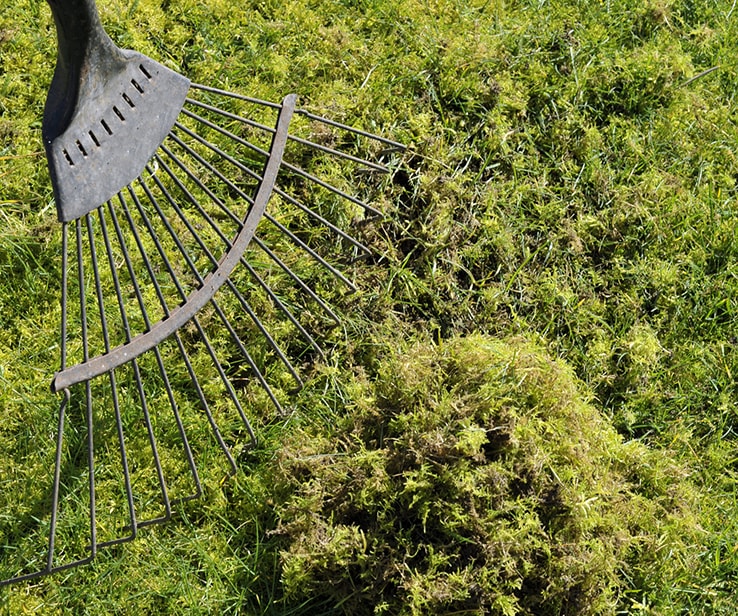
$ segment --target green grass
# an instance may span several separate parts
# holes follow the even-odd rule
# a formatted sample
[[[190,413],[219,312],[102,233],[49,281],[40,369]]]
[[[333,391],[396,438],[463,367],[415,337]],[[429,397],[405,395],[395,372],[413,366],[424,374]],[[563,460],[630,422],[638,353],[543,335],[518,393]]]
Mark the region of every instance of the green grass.
[[[136,542],[104,551],[92,565],[0,590],[0,613],[477,614],[734,614],[738,608],[738,506],[736,502],[738,333],[737,101],[738,11],[730,0],[475,1],[380,0],[294,2],[111,0],[100,5],[104,23],[117,43],[149,54],[196,80],[274,101],[294,90],[309,109],[404,142],[409,148],[396,173],[373,188],[373,203],[386,215],[357,229],[376,256],[348,268],[361,291],[352,297],[317,277],[344,324],[327,335],[334,354],[292,401],[287,417],[276,418],[263,394],[248,393],[261,446],[238,460],[242,468],[234,478],[202,434],[203,498],[183,505],[170,524],[144,530]],[[15,544],[43,559],[43,548],[22,541],[47,497],[58,401],[47,388],[58,361],[60,236],[41,143],[40,120],[56,54],[50,13],[44,2],[19,0],[0,10],[0,544]]]

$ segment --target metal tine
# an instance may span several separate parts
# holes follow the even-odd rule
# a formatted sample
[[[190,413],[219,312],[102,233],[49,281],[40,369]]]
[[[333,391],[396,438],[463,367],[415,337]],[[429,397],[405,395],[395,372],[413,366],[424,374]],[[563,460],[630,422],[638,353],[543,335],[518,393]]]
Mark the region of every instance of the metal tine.
[[[340,325],[340,319],[330,307],[296,274],[268,247],[261,241],[259,237],[255,235],[252,240],[259,248],[263,251],[306,293],[317,303],[321,306],[321,307],[336,324]]]
[[[310,345],[318,354],[322,360],[325,360],[325,354],[317,343],[281,300],[258,274],[247,260],[243,259],[240,261],[247,269],[252,276],[268,295],[277,308],[288,318]]]
[[[283,413],[282,408],[263,375],[238,337],[225,315],[213,300],[211,300],[222,321],[231,334],[234,340],[244,354],[255,375],[277,408],[278,412]],[[157,154],[156,157],[159,163],[171,177],[190,202],[194,205],[228,247],[232,246],[230,240],[225,236],[217,223],[207,213],[195,197]],[[218,261],[214,256],[191,226],[191,223],[186,223],[188,227],[213,264],[217,266]],[[176,205],[177,214],[184,220],[184,212]],[[203,283],[202,278],[198,282]],[[244,415],[244,421],[248,423]]]
[[[66,388],[63,393],[64,397],[60,406],[59,413],[57,439],[56,445],[54,478],[52,490],[52,498],[50,528],[49,533],[49,543],[46,572],[50,573],[54,568],[53,562],[54,560],[56,532],[58,519],[62,456],[63,438],[66,410],[70,401],[70,391]],[[21,579],[31,579],[25,576]]]
[[[299,287],[318,303],[321,308],[328,313],[331,318],[338,323],[339,319],[323,300],[316,295],[309,286],[274,256],[273,253],[266,253],[283,269],[296,281]],[[218,171],[212,167],[209,163],[205,163],[210,169],[232,188],[236,190],[239,196],[250,202],[253,201],[230,181]],[[360,244],[353,238],[341,230],[336,228],[338,233],[343,236],[351,242],[370,254],[369,249]],[[241,225],[241,222],[225,204],[221,205],[226,214]],[[277,188],[276,192],[290,200],[293,198]],[[184,163],[173,157],[178,164],[189,173]],[[205,187],[204,187],[198,179],[193,177],[193,181],[195,181],[211,194],[213,194]],[[260,247],[264,247],[255,235],[254,240]],[[191,149],[183,143],[184,149],[189,150]],[[327,225],[333,226],[330,222],[325,221]],[[296,205],[303,207],[297,202],[293,200]],[[175,137],[170,133],[169,137]],[[349,281],[349,286],[352,286]],[[172,156],[169,152],[168,155]]]
[[[399,150],[406,150],[404,145],[381,136],[370,133],[314,114],[302,109],[296,109],[295,113],[305,116],[309,118],[356,134],[374,140],[381,142]],[[223,96],[278,109],[282,107],[280,104],[262,100],[232,92],[201,84],[191,83],[191,87]]]
[[[370,250],[350,235],[281,189],[275,188],[275,192],[350,243],[367,255],[371,254]],[[174,134],[167,135],[178,144],[187,153],[213,173],[223,182],[250,204],[254,201],[212,165],[204,159]],[[162,145],[161,148],[185,173],[214,199],[219,206],[233,221],[242,227],[242,221],[196,177],[188,167],[166,147]],[[227,160],[258,181],[262,179],[259,175],[238,161],[228,156]],[[354,286],[343,277],[338,270],[333,269],[320,258],[320,262],[350,287]],[[288,231],[290,239],[303,246],[301,241]],[[264,214],[270,222],[274,222],[273,217],[266,213]]]
[[[115,374],[114,369],[108,372],[112,393],[114,413],[124,478],[124,484],[127,500],[131,532],[129,536],[108,541],[101,545],[111,545],[132,540],[137,536],[137,523],[125,442]],[[94,277],[105,352],[109,352],[111,348],[99,269],[91,216],[87,215],[86,222]],[[109,262],[112,260],[109,237],[102,221],[101,230],[104,240]],[[98,208],[98,215],[102,220],[102,208]],[[114,283],[118,285],[117,277]]]
[[[230,381],[224,371],[204,330],[199,323],[199,319],[195,316],[193,320],[218,372],[248,431],[252,441],[252,445],[256,447],[256,437]],[[156,176],[152,175],[153,179],[196,241],[205,252],[214,264],[218,264],[215,258],[196,232],[176,201]],[[164,222],[166,227],[185,259],[192,272],[201,284],[203,279],[191,260],[184,246],[174,230],[166,220],[166,216],[156,202],[154,201],[157,212]],[[178,286],[183,300],[187,300],[183,290]],[[156,159],[165,165],[157,154]],[[267,383],[266,390],[270,391]]]
[[[291,204],[295,206],[314,218],[320,223],[325,226],[338,235],[352,244],[356,248],[363,253],[365,257],[370,256],[372,251],[352,236],[338,227],[282,189],[276,187],[274,192]]]
[[[388,173],[389,169],[385,166],[347,153],[345,152],[292,135],[288,135],[288,139],[300,144],[305,145],[331,155],[368,167],[373,170],[383,173]],[[275,128],[260,123],[250,119],[224,110],[214,106],[188,97],[185,102],[198,107],[210,111],[223,117],[237,121],[246,125],[272,134],[276,132]]]
[[[350,288],[352,291],[356,291],[354,284],[349,280],[339,271],[312,249],[293,233],[275,221],[274,217],[268,212],[264,212],[264,217],[272,223],[281,228],[282,232],[314,259]],[[259,177],[251,170],[217,147],[180,124],[176,124],[176,126],[213,151],[232,164],[236,165],[237,168],[257,178]]]
[[[217,442],[230,464],[232,471],[236,473],[237,465],[219,429],[198,379],[194,370],[179,333],[175,333],[174,336],[189,376],[195,388],[200,403],[205,413]],[[160,207],[157,200],[146,183],[139,176],[138,181],[150,202],[154,206],[170,234],[194,272],[199,276],[184,247]],[[159,239],[143,209],[140,210],[148,231],[151,236],[171,278],[183,300],[187,295],[176,275],[173,268]]]
[[[323,352],[314,340],[289,310],[281,301],[274,292],[258,275],[246,259],[242,257],[240,261],[248,270],[279,308],[295,326],[321,357],[325,357]],[[183,244],[170,224],[154,196],[144,181],[139,177],[139,181],[162,221],[184,257],[191,270],[198,280],[203,279],[192,262]],[[163,250],[159,248],[160,252],[183,299],[187,296],[179,283]],[[303,288],[312,294],[312,290],[283,264],[278,259],[276,255],[272,255],[286,272]],[[333,318],[338,320],[337,316],[316,296],[316,298]],[[158,244],[157,235],[149,226],[149,232]],[[148,173],[154,175],[151,169],[147,167]],[[158,187],[163,188],[155,177]],[[260,243],[256,236],[253,240]],[[145,222],[149,219],[144,215]],[[185,219],[185,225],[190,224]],[[268,249],[262,244],[263,249]],[[194,229],[189,232],[194,233]]]
[[[227,248],[231,248],[231,242],[218,225],[212,218],[202,207],[194,196],[190,193],[177,176],[173,172],[159,154],[155,154],[155,158],[159,166],[163,168],[187,198],[189,202],[196,206],[199,212],[223,242]],[[176,212],[179,217],[185,225],[189,232],[213,265],[217,265],[218,261],[211,251],[204,242],[177,202],[163,186],[157,176],[154,178],[157,184],[163,192],[165,196]],[[198,282],[202,283],[203,278],[197,270],[193,269],[193,273],[198,278]]]
[[[268,384],[262,372],[261,372],[230,322],[216,301],[212,298],[211,303],[235,342],[245,357],[260,384],[265,390],[280,414],[284,414],[284,411],[279,401]]]
[[[235,460],[219,429],[216,421],[208,403],[204,391],[203,391],[179,333],[175,333],[174,336],[177,342],[180,353],[182,355],[188,374],[196,389],[199,401],[203,408],[217,442],[227,459],[233,473],[237,472],[237,465]]]
[[[193,316],[193,321],[203,341],[224,384],[228,390],[230,397],[234,403],[241,418],[248,432],[253,447],[257,447],[257,439],[250,423],[247,418],[233,386],[226,374],[209,339],[206,334],[197,316]],[[267,387],[265,387],[272,398],[271,390]],[[277,405],[278,410],[282,412],[281,406]]]
[[[66,388],[63,392],[64,397],[60,405],[59,412],[55,458],[54,477],[52,485],[52,496],[50,525],[46,572],[53,571],[56,532],[59,506],[59,498],[60,488],[63,439],[66,409],[70,400],[70,391]],[[62,312],[60,344],[61,370],[66,369],[67,351],[67,324],[69,263],[68,252],[68,238],[69,232],[68,223],[63,223],[62,228],[62,269],[61,292],[61,308]],[[31,578],[24,576],[25,580]]]
[[[157,214],[182,255],[199,285],[204,278],[192,260],[186,248],[171,224],[168,217],[164,212],[148,186],[141,176],[137,179],[146,192],[147,196],[157,212]],[[187,228],[189,233],[193,236],[203,250],[207,252],[207,247],[205,247],[195,230],[191,226],[184,214],[179,212],[181,209],[175,200],[149,165],[147,165],[146,170],[158,188],[162,193],[178,214],[180,218]],[[172,271],[171,275],[173,281],[177,287],[183,301],[186,300],[187,294]],[[158,235],[152,231],[152,236]]]
[[[68,316],[67,312],[68,308],[68,280],[69,276],[68,271],[69,264],[68,251],[68,223],[62,223],[62,269],[61,292],[61,308],[62,314],[60,332],[60,370],[65,370],[67,361],[67,334]]]
[[[299,388],[303,386],[302,380],[292,364],[248,303],[243,295],[233,283],[230,279],[225,282],[231,291],[259,330],[295,380]],[[239,229],[244,225],[223,202],[198,178],[192,172],[188,167],[165,146],[161,145],[162,149],[190,178],[194,182],[215,202],[239,225]],[[231,246],[230,240],[225,239],[227,246]],[[221,238],[225,237],[221,234]]]
[[[255,236],[251,239],[294,280],[298,283],[301,288],[338,324],[340,321],[338,317],[312,289],[293,272],[267,247],[261,241],[258,237]],[[181,183],[181,182],[163,161],[159,160],[162,166],[202,213],[202,208],[197,201]],[[203,214],[217,232],[223,242],[230,248],[231,242],[222,232],[214,221],[204,211]],[[204,245],[189,223],[185,221],[190,233],[194,235],[213,263],[216,263],[215,259]],[[314,345],[322,357],[324,356],[321,350]],[[346,281],[352,289],[356,288],[348,281]],[[341,273],[337,272],[340,278],[345,280]],[[213,194],[212,199],[219,200]],[[184,217],[183,213],[180,213],[180,217]],[[241,262],[246,262],[242,257]],[[300,327],[300,331],[304,331],[304,329]],[[207,194],[212,194],[209,190]],[[312,342],[312,337],[308,337]],[[330,267],[327,263],[326,267]]]
[[[212,217],[208,214],[194,195],[192,194],[161,157],[157,154],[157,160],[161,166],[174,181],[179,189],[184,193],[190,203],[194,205],[200,214],[221,239],[228,249],[232,247],[232,243]],[[166,153],[181,169],[185,170],[189,178],[200,188],[205,191],[209,198],[237,224],[239,231],[243,225],[241,220],[206,186],[165,146],[161,144],[160,149]],[[203,249],[207,251],[209,258],[216,264],[211,252],[202,245]]]
[[[96,493],[94,471],[94,445],[92,397],[90,380],[85,382],[88,466],[90,527],[90,553],[92,557],[96,556],[97,548],[96,505]],[[89,346],[87,320],[86,297],[81,221],[77,218],[75,227],[77,250],[77,266],[80,307],[80,318],[83,355],[83,361],[87,361],[89,357]]]
[[[260,332],[266,339],[269,345],[275,352],[290,373],[299,388],[303,387],[304,383],[298,373],[281,348],[273,338],[262,322],[255,313],[243,295],[230,279],[225,283],[234,295],[244,310],[256,325]]]
[[[347,233],[310,208],[276,186],[274,192],[312,217],[338,235],[352,244],[367,255],[371,255],[371,250]],[[210,163],[203,158],[192,148],[180,139],[173,131],[167,135],[188,154],[214,174],[232,190],[249,203],[253,202],[252,198],[247,195],[237,186]],[[234,159],[232,164],[237,164],[239,169],[245,172],[256,181],[261,181],[262,177],[246,166],[242,167],[240,163]],[[227,209],[228,215],[242,222]],[[189,173],[185,165],[184,170]]]
[[[136,225],[125,202],[124,201],[123,209],[136,241],[140,252],[143,258],[150,277],[151,277],[158,296],[167,315],[169,311],[159,285],[155,278],[151,262],[136,229]],[[129,186],[129,191],[139,213],[144,220],[144,224],[152,237],[159,253],[164,255],[164,259],[168,262],[166,254],[151,225],[135,192]],[[250,363],[253,364],[241,342],[233,332],[235,338],[242,351],[246,354]],[[249,423],[244,413],[240,411],[242,418],[247,425],[253,437]],[[175,276],[170,262],[167,267],[170,272],[170,276]],[[232,330],[223,313],[222,318],[226,323],[226,327]],[[259,378],[260,374],[254,364],[252,367],[257,373]],[[201,277],[198,282],[202,283]],[[168,391],[172,391],[169,386]],[[240,405],[236,405],[240,410]]]
[[[11,583],[31,580],[49,574],[92,562],[96,554],[97,546],[96,533],[95,498],[93,455],[94,445],[91,427],[91,410],[90,397],[87,398],[88,456],[88,463],[90,470],[90,556],[55,567],[54,560],[56,549],[56,534],[58,526],[60,503],[62,458],[66,412],[71,399],[70,389],[64,389],[59,411],[55,449],[54,475],[52,486],[50,521],[46,565],[44,569],[28,574],[20,575],[0,582],[0,587]],[[69,260],[69,232],[68,223],[63,223],[62,228],[62,276],[61,305],[62,311],[60,344],[61,370],[65,369],[67,361]],[[78,219],[75,223],[78,283],[80,287],[80,313],[86,317],[84,301],[84,278],[80,223]],[[81,319],[83,334],[83,353],[88,352],[86,336],[87,332],[86,321]]]
[[[304,178],[349,201],[358,205],[373,215],[381,217],[382,213],[363,201],[333,186],[302,169],[285,161],[282,161],[282,166],[287,169]],[[254,145],[242,138],[229,131],[190,111],[183,109],[181,113],[197,121],[228,138],[248,148],[257,153],[268,157],[268,153],[264,150]],[[187,131],[195,138],[206,146],[216,148],[212,144],[208,144],[207,140],[194,133],[185,127],[180,123],[176,121],[175,126],[180,129]],[[215,153],[224,154],[221,150]]]
[[[354,292],[357,290],[355,285],[338,270],[334,267],[298,237],[283,225],[275,220],[273,216],[268,212],[264,212],[264,217],[319,263]],[[180,183],[178,178],[177,178],[157,154],[157,158],[164,167],[175,182]],[[222,156],[232,162],[235,160],[224,152],[222,152]],[[227,238],[215,229],[216,233],[219,233],[227,244],[229,243]],[[207,141],[198,136],[196,139],[206,145]],[[242,164],[238,163],[239,168],[242,168]]]
[[[357,292],[357,287],[338,270],[327,262],[316,252],[301,240],[293,233],[269,214],[265,212],[264,217],[275,226],[284,234],[288,236],[294,243],[298,244],[301,248],[322,265],[332,274],[348,286],[351,292]]]
[[[95,556],[92,547],[90,556],[54,567],[54,560],[56,545],[56,533],[58,522],[59,499],[61,480],[62,450],[66,410],[69,404],[71,396],[69,389],[63,389],[64,397],[60,406],[57,437],[56,442],[54,478],[52,489],[52,498],[48,548],[46,560],[46,567],[38,571],[20,575],[0,581],[0,587],[19,582],[29,581],[42,576],[58,572],[92,562]]]
[[[340,123],[334,120],[315,114],[304,109],[296,109],[295,113],[304,116],[309,119],[346,131],[353,133],[360,136],[380,142],[388,146],[395,151],[406,151],[406,146],[400,143],[378,135]]]
[[[196,182],[221,208],[231,219],[238,223],[240,228],[243,224],[237,216],[220,200],[196,177],[192,173],[183,162],[175,156],[164,146],[161,148],[183,169],[188,173],[194,182]],[[326,311],[334,321],[339,322],[338,318],[335,314],[314,292],[307,284],[297,277],[297,275],[290,271],[290,275],[310,297],[314,299],[322,309]],[[248,201],[252,200],[238,188],[233,186],[238,192],[238,194]],[[221,238],[230,248],[230,240],[220,233]],[[346,238],[357,244],[367,251],[370,249],[364,247],[349,236]],[[271,253],[267,253],[276,263],[279,260]],[[283,269],[288,267],[282,263],[278,263]],[[230,185],[232,185],[229,179],[222,178]],[[346,281],[349,287],[356,288],[348,281]],[[219,171],[212,169],[216,174],[221,175]],[[259,241],[255,235],[254,240],[260,245]],[[343,276],[338,272],[339,276],[344,280]]]
[[[268,107],[278,110],[282,108],[282,104],[263,100],[252,97],[223,90],[214,87],[196,83],[190,83],[191,87],[197,89],[227,96],[233,98]]]
[[[156,345],[153,350],[161,376],[163,380],[167,395],[183,445],[185,455],[196,491],[190,495],[175,500],[179,502],[195,499],[202,494],[202,488],[192,452],[173,392],[167,371],[160,353],[159,349]],[[168,315],[168,309],[150,263],[146,255],[142,252],[147,270],[160,300],[164,313]],[[104,217],[101,211],[100,216],[105,238],[108,240]],[[108,250],[110,269],[115,267],[112,251]],[[130,215],[123,199],[125,213],[130,225],[135,229],[131,223]],[[131,186],[127,186],[129,193],[137,202],[137,198]],[[147,312],[143,308],[145,321],[149,328]],[[140,250],[140,240],[136,234],[135,238]],[[117,283],[117,277],[114,273],[114,278]]]
[[[182,183],[161,158],[157,154],[157,159],[161,165],[180,188],[208,221],[224,243],[229,249],[232,244],[219,227],[215,221],[205,212],[197,201],[182,184]],[[253,240],[277,263],[295,280],[299,280],[303,289],[314,299],[318,302],[325,311],[337,322],[339,322],[338,317],[333,312],[296,274],[292,273],[286,265],[255,236]],[[311,251],[322,265],[330,269],[354,291],[356,287],[339,272],[326,263],[319,255]],[[207,248],[192,227],[190,223],[183,218],[190,232],[196,239],[213,263],[216,264],[215,258]],[[174,203],[173,204],[178,211],[180,218],[184,216],[179,207]]]
[[[168,520],[171,516],[171,506],[151,420],[137,358],[130,361],[134,371],[134,377],[151,447],[165,510],[165,515],[139,522],[139,528]],[[128,273],[147,329],[151,328],[144,302],[127,246],[112,202],[108,201],[108,207],[114,227],[117,239],[122,252]],[[125,307],[117,278],[116,268],[111,262],[111,270],[116,282],[116,292],[123,326],[127,343],[131,339],[131,332]],[[123,193],[118,193],[119,200],[124,203]]]

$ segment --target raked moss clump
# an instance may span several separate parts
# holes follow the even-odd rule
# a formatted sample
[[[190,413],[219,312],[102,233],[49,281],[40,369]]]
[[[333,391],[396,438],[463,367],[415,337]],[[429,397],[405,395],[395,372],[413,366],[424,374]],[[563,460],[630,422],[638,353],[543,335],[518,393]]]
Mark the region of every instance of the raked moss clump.
[[[277,535],[284,539],[282,580],[289,602],[306,600],[339,607],[346,614],[440,614],[559,615],[610,614],[655,605],[668,614],[671,598],[663,590],[698,580],[699,556],[696,547],[707,532],[696,517],[703,495],[690,478],[690,470],[634,441],[626,442],[599,413],[570,369],[520,338],[501,341],[477,335],[435,344],[420,344],[385,354],[375,382],[359,373],[349,386],[352,411],[331,430],[303,428],[286,441],[274,469],[275,493],[290,494],[277,508]]]

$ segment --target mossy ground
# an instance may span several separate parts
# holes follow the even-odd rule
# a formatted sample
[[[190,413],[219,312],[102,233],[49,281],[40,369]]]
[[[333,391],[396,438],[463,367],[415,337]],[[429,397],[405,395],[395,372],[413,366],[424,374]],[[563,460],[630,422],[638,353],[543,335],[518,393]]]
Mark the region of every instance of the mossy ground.
[[[161,60],[195,80],[275,101],[295,90],[306,106],[342,121],[387,135],[410,146],[401,166],[376,192],[374,204],[387,215],[358,229],[376,258],[350,266],[361,293],[348,297],[326,288],[343,319],[343,330],[330,335],[335,352],[292,403],[292,414],[277,421],[257,398],[252,410],[262,443],[229,479],[214,455],[203,464],[204,498],[184,506],[171,524],[146,530],[136,542],[103,552],[93,565],[0,591],[0,612],[21,613],[463,614],[734,614],[738,608],[738,513],[736,479],[738,248],[736,233],[738,11],[731,0],[417,2],[413,0],[292,2],[113,0],[100,4],[103,22],[116,41]],[[21,0],[0,8],[0,529],[36,514],[31,504],[45,502],[47,483],[30,480],[48,473],[58,401],[47,390],[58,360],[59,233],[40,138],[40,120],[55,53],[53,26],[45,2]],[[2,488],[24,485],[21,496]]]

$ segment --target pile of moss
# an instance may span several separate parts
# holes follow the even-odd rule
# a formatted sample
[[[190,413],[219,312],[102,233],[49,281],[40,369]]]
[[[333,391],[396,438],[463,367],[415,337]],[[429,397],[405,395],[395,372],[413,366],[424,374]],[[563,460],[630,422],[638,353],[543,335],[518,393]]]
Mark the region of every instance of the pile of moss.
[[[284,539],[283,581],[289,602],[338,606],[345,614],[527,614],[546,615],[607,614],[656,602],[666,606],[670,598],[648,594],[653,581],[662,589],[697,572],[697,556],[690,547],[701,540],[693,515],[701,496],[683,468],[637,442],[625,442],[591,404],[571,370],[520,338],[499,341],[477,335],[387,352],[375,381],[357,374],[347,392],[354,408],[333,429],[305,427],[295,431],[280,453],[272,479],[278,524],[275,532]]]

